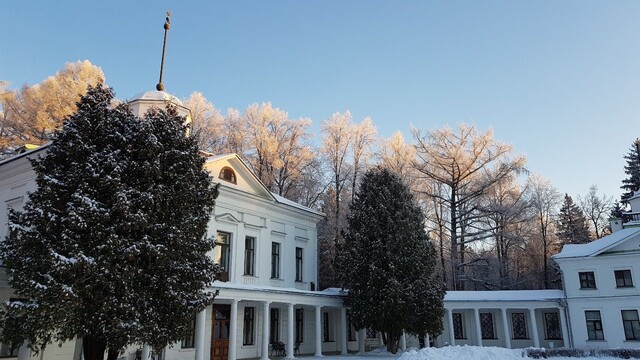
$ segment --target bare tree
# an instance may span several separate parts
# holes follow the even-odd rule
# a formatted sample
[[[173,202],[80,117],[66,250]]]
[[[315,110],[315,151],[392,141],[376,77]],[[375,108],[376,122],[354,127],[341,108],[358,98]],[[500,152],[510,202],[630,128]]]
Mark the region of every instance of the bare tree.
[[[423,135],[418,129],[412,130],[416,141],[417,158],[416,167],[424,180],[440,182],[446,190],[426,194],[440,199],[449,211],[447,229],[451,243],[450,248],[451,271],[450,282],[452,290],[464,289],[464,249],[467,243],[488,237],[486,229],[477,227],[477,199],[486,194],[489,189],[506,177],[523,169],[526,159],[522,156],[511,157],[512,147],[493,140],[493,131],[479,133],[475,127],[462,124],[456,133],[448,128],[432,130]]]
[[[540,241],[542,246],[542,253],[543,285],[545,289],[551,287],[550,280],[550,270],[549,257],[552,253],[552,244],[555,243],[555,231],[553,231],[554,220],[553,217],[558,211],[562,198],[561,194],[552,185],[549,180],[539,175],[533,175],[529,177],[529,194],[535,214]]]
[[[361,123],[354,125],[353,144],[352,149],[353,169],[351,199],[355,196],[358,177],[359,173],[367,170],[367,160],[374,144],[377,131],[370,117],[366,117]]]
[[[223,144],[224,140],[222,129],[224,121],[223,117],[213,104],[206,99],[202,93],[198,92],[193,92],[188,99],[183,101],[184,106],[190,109],[191,115],[193,133],[198,139],[200,149],[213,153],[220,153],[224,146]]]
[[[1,150],[5,153],[15,148],[28,143],[39,145],[49,140],[55,130],[60,128],[65,117],[76,111],[76,104],[82,95],[86,94],[87,86],[104,82],[104,74],[100,68],[92,64],[87,60],[71,63],[67,63],[62,70],[38,84],[30,86],[25,85],[18,91],[4,91],[0,98],[4,115],[0,118],[4,141],[0,146],[5,146]]]
[[[602,237],[607,234],[608,225],[608,216],[614,204],[614,200],[612,196],[606,196],[606,194],[598,195],[598,187],[594,184],[589,188],[589,192],[584,196],[578,196],[578,203],[583,212],[588,220],[597,239]]]

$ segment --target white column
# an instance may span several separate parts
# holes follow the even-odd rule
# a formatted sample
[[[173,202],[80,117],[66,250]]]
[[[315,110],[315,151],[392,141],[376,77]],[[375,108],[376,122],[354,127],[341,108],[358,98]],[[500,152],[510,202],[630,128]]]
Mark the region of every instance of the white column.
[[[25,340],[20,347],[19,346],[17,360],[27,360],[31,357],[31,352],[28,346],[29,342]],[[80,354],[82,354],[82,342],[81,338],[77,338],[76,342],[80,342],[81,348]]]
[[[567,348],[570,347],[569,339],[568,330],[566,319],[566,315],[565,308],[559,306],[558,310],[559,312],[560,324],[563,340],[563,347]]]
[[[316,334],[315,352],[314,356],[322,356],[322,307],[320,306],[315,306],[315,323],[316,327],[315,336]]]
[[[540,346],[540,342],[537,329],[537,326],[535,314],[535,309],[530,308],[529,311],[531,323],[532,336],[534,341],[534,347],[539,348]]]
[[[406,334],[404,330],[403,331],[400,340],[400,348],[402,351],[406,351],[407,344],[406,341]]]
[[[293,348],[293,344],[295,343],[294,330],[294,320],[295,318],[294,305],[295,304],[292,303],[288,304],[288,331],[287,348],[288,346],[287,353],[287,358],[294,358],[294,355],[292,350]]]
[[[205,332],[206,312],[206,308],[199,312],[196,316],[195,333],[195,360],[204,360],[205,342]]]
[[[266,301],[263,304],[263,330],[262,349],[262,353],[261,360],[267,360],[269,355],[269,348],[270,314],[270,302]]]
[[[144,344],[143,347],[141,357],[142,360],[149,360],[150,354],[150,349],[148,344]]]
[[[341,348],[341,354],[343,355],[347,355],[348,353],[348,344],[347,340],[350,329],[349,329],[347,321],[347,313],[346,308],[342,307],[340,310],[341,320],[341,329],[342,329],[339,333],[341,334],[341,338],[340,342]]]
[[[508,323],[507,315],[506,310],[505,308],[501,308],[501,314],[503,326],[503,334],[505,343],[505,347],[510,349],[511,347],[511,340]]]
[[[365,352],[366,334],[366,329],[360,329],[358,332],[357,337],[358,335],[358,351],[359,353],[363,353]]]
[[[482,346],[482,342],[481,325],[479,313],[479,309],[475,308],[474,309],[475,324],[476,332],[476,338],[477,344],[478,346]]]
[[[236,360],[237,335],[237,330],[238,308],[238,299],[232,300],[230,315],[229,343],[228,356],[228,360]]]
[[[453,320],[452,313],[453,309],[446,309],[448,320],[449,329],[450,335],[450,340],[449,344],[452,346],[455,346],[455,334]]]
[[[430,346],[430,336],[429,334],[425,334],[427,335],[425,336],[423,341],[424,341],[425,348],[429,348]]]

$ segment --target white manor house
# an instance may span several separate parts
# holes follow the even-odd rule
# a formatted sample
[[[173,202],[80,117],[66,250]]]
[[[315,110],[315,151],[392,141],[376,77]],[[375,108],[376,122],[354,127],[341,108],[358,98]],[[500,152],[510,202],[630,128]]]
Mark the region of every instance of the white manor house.
[[[222,155],[207,155],[206,167],[215,181],[220,183],[220,193],[209,223],[209,235],[216,237],[218,245],[212,255],[224,270],[223,276],[212,285],[211,291],[219,290],[215,303],[193,317],[193,335],[165,349],[163,356],[168,360],[230,360],[250,358],[268,359],[275,357],[293,358],[304,355],[342,354],[369,350],[382,344],[380,335],[364,329],[353,329],[339,289],[318,290],[318,250],[316,226],[324,214],[270,193],[243,161],[235,154]],[[564,290],[500,291],[449,291],[445,297],[444,332],[438,336],[420,339],[410,336],[402,337],[401,347],[461,345],[499,346],[510,348],[538,347],[615,348],[640,348],[640,213],[633,213],[612,221],[613,234],[585,245],[568,245],[553,258],[561,268]],[[27,199],[27,193],[35,190],[35,174],[27,158],[46,155],[45,146],[0,162],[0,236],[7,234],[7,210],[21,208]],[[79,339],[59,346],[52,344],[42,354],[33,355],[25,344],[16,348],[0,343],[0,358],[26,360],[81,359],[82,346]],[[130,104],[135,113],[142,114],[151,106],[164,107],[167,101],[173,102],[184,115],[189,113],[177,98],[161,91],[149,91],[134,98]],[[4,270],[0,268],[0,302],[13,297]],[[640,194],[629,200],[633,210],[640,210]],[[133,347],[122,356],[131,360],[135,358],[137,348]],[[149,355],[148,347],[141,345],[143,359]]]

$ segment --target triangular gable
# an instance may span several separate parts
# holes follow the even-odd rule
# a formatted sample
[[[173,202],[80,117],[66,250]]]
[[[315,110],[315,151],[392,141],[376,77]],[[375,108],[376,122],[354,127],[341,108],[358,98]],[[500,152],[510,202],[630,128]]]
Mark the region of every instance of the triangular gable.
[[[246,163],[236,154],[220,155],[208,157],[205,163],[205,167],[209,172],[212,177],[214,182],[219,183],[223,186],[225,186],[239,190],[259,196],[269,200],[274,201],[275,199],[273,195],[252,171]],[[234,181],[227,181],[221,177],[221,171],[225,168],[230,168],[234,173]]]
[[[225,214],[216,215],[215,217],[217,221],[222,221],[236,224],[241,222],[241,220],[237,218],[233,215],[229,213],[223,213]]]

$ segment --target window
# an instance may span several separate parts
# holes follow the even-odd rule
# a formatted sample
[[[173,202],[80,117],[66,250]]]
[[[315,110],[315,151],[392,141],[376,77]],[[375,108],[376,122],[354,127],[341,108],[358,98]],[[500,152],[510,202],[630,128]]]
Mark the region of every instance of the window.
[[[333,332],[330,325],[330,318],[329,313],[323,313],[323,341],[326,342],[330,342],[334,341],[333,336]]]
[[[182,339],[181,343],[181,347],[182,349],[189,348],[194,348],[195,346],[195,317],[193,317],[189,322],[188,329],[189,327],[189,333]]]
[[[511,315],[512,321],[512,325],[513,339],[528,339],[527,330],[527,325],[526,320],[525,313],[512,313]]]
[[[623,324],[625,335],[625,340],[640,340],[640,321],[639,316],[637,310],[622,310],[622,316]]]
[[[244,275],[248,275],[253,276],[255,275],[255,238],[251,237],[245,237],[245,252]]]
[[[271,268],[271,278],[274,279],[279,279],[280,277],[280,243],[274,242],[272,242],[272,254],[271,259],[272,257]]]
[[[632,281],[631,270],[617,270],[615,271],[614,271],[616,282],[616,286],[619,287],[632,287],[633,285]]]
[[[553,312],[548,313],[544,313],[545,328],[545,332],[546,339],[551,340],[562,340],[559,317],[559,313]]]
[[[236,184],[236,176],[234,170],[229,167],[223,167],[220,172],[219,177],[219,179],[221,179],[231,183]]]
[[[488,313],[479,313],[480,317],[481,331],[482,339],[496,339],[494,330],[494,326],[492,313],[486,312]]]
[[[280,326],[279,328],[280,320],[280,312],[278,308],[271,308],[270,311],[270,343],[278,342],[279,340],[279,334]]]
[[[453,318],[454,336],[455,339],[465,339],[465,338],[462,313],[453,313],[452,316]]]
[[[303,268],[303,249],[299,247],[296,247],[296,276],[295,281],[300,282],[303,280],[303,272],[302,274]]]
[[[367,328],[366,331],[366,338],[371,339],[377,339],[377,331],[373,329],[369,328]]]
[[[243,345],[254,345],[254,323],[255,307],[245,307],[244,312],[244,318],[243,341]]]
[[[295,328],[296,332],[296,342],[301,343],[303,342],[304,328],[304,310],[300,308],[301,309],[296,309],[296,314],[295,312],[296,320],[296,324]]]
[[[595,289],[596,287],[594,272],[579,272],[580,286],[581,289]]]
[[[588,340],[604,340],[604,336],[601,318],[600,311],[585,311],[585,315],[588,335]]]
[[[219,264],[223,272],[219,275],[219,281],[228,281],[228,277],[230,268],[230,249],[231,233],[219,232],[218,231],[215,244],[217,249],[214,249],[215,253],[215,262]]]
[[[18,351],[20,346],[18,345],[11,346],[11,345],[3,343],[0,343],[0,358],[11,357],[17,357],[18,355]]]

